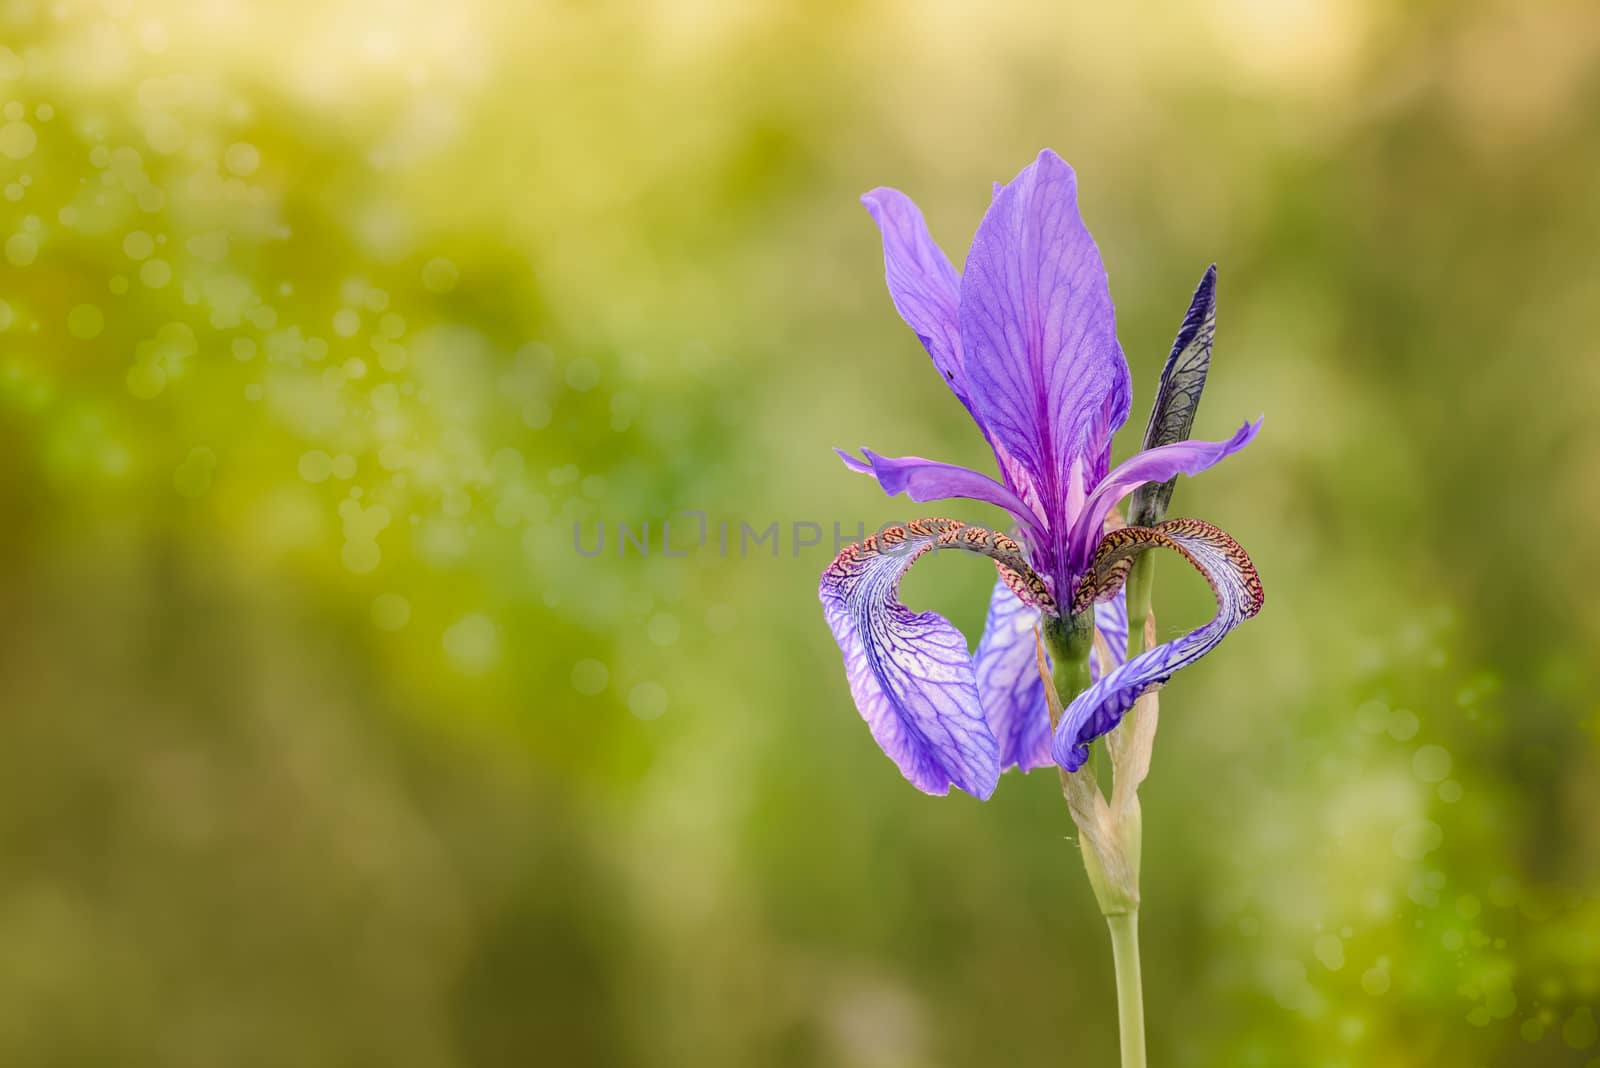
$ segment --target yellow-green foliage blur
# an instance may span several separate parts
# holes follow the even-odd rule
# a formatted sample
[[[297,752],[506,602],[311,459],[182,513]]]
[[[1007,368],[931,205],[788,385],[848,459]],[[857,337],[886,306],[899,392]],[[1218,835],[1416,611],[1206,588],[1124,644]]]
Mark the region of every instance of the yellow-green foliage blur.
[[[1600,8],[1585,0],[1394,4],[1377,0],[1126,4],[472,0],[5,0],[0,23],[0,1064],[22,1066],[815,1066],[837,1068],[1112,1064],[1116,1042],[1109,953],[1054,775],[1007,776],[992,803],[918,795],[875,747],[852,705],[814,590],[835,538],[925,510],[842,469],[835,444],[989,466],[983,442],[892,308],[861,191],[888,183],[914,195],[958,264],[991,190],[1049,145],[1079,169],[1083,209],[1105,255],[1137,396],[1117,457],[1133,449],[1168,345],[1205,265],[1219,264],[1219,339],[1195,435],[1215,438],[1264,413],[1252,447],[1177,491],[1174,506],[1234,532],[1260,565],[1267,609],[1168,688],[1145,806],[1144,947],[1152,1063],[1161,1066],[1600,1066],[1600,583],[1600,351]],[[919,567],[906,594],[978,637],[993,569],[951,553]],[[1209,591],[1172,558],[1157,571],[1163,635],[1206,619]],[[994,523],[986,505],[933,506]]]

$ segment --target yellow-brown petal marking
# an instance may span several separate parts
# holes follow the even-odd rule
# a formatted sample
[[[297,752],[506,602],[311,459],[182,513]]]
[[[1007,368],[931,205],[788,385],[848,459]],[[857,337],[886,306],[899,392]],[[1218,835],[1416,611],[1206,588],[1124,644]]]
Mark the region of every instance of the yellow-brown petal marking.
[[[830,566],[830,570],[848,570],[869,556],[893,552],[909,542],[920,545],[918,552],[933,548],[958,548],[984,555],[994,560],[1001,578],[1026,604],[1051,612],[1056,611],[1056,603],[1046,583],[1029,565],[1022,546],[1009,536],[983,527],[944,517],[927,517],[887,527],[860,542],[846,547]],[[934,539],[931,547],[925,543],[928,538]]]
[[[1073,603],[1073,612],[1084,611],[1096,601],[1114,597],[1126,580],[1130,561],[1141,552],[1154,547],[1171,548],[1184,556],[1205,576],[1216,593],[1216,582],[1184,544],[1184,540],[1199,540],[1219,551],[1236,567],[1247,594],[1242,616],[1247,619],[1258,613],[1264,602],[1264,591],[1258,574],[1245,550],[1227,533],[1207,522],[1192,518],[1173,518],[1151,527],[1130,526],[1108,531],[1098,545],[1090,574],[1080,582]]]

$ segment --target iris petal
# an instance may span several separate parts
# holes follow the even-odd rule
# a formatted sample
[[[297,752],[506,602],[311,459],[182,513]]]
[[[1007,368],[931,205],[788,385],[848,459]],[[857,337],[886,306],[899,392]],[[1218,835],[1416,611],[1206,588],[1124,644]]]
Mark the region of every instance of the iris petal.
[[[991,728],[1000,745],[1000,770],[1017,767],[1024,772],[1053,764],[1050,725],[1043,682],[1037,668],[1035,631],[1040,621],[1040,612],[1021,601],[1003,578],[993,588],[984,632],[972,659],[981,703]],[[1113,664],[1120,664],[1126,650],[1128,624],[1124,599],[1120,596],[1096,606],[1096,624],[1112,652]],[[1090,661],[1095,678],[1101,674],[1098,643]]]
[[[1138,453],[1117,467],[1096,487],[1079,514],[1072,530],[1069,558],[1075,568],[1086,567],[1106,517],[1121,499],[1146,482],[1163,482],[1180,474],[1193,475],[1200,473],[1241,449],[1251,441],[1262,425],[1259,419],[1253,423],[1246,422],[1231,438],[1224,441],[1180,441]]]
[[[1211,621],[1175,640],[1143,652],[1093,684],[1068,705],[1054,735],[1053,757],[1067,771],[1076,771],[1088,757],[1090,741],[1112,730],[1141,694],[1166,682],[1175,672],[1205,656],[1235,626],[1258,613],[1263,603],[1263,589],[1251,560],[1235,540],[1214,526],[1195,519],[1172,519],[1151,527],[1128,527],[1106,533],[1096,553],[1093,573],[1084,580],[1087,585],[1099,580],[1119,583],[1127,571],[1116,564],[1152,547],[1168,547],[1180,553],[1207,579],[1216,597],[1219,611]],[[1104,597],[1112,591],[1101,587],[1092,593]]]
[[[979,696],[990,726],[999,743],[1001,771],[1017,766],[1024,772],[1053,763],[1050,751],[1050,726],[1043,685],[1036,666],[1035,630],[1041,620],[1039,611],[1024,604],[1002,579],[993,588],[985,628],[972,660]]]
[[[1033,509],[1008,487],[988,476],[968,468],[915,457],[885,457],[866,449],[861,450],[865,460],[859,459],[845,451],[835,449],[850,470],[873,476],[885,492],[891,496],[904,492],[912,501],[925,502],[958,498],[979,500],[1003,508],[1020,522],[1032,537],[1038,537],[1042,531],[1042,522]]]
[[[898,590],[902,576],[921,555],[938,548],[962,548],[989,556],[1019,574],[1031,574],[1018,544],[1006,536],[948,519],[924,519],[893,527],[845,549],[823,573],[819,593],[825,616],[843,655],[852,695],[875,740],[911,783],[927,793],[944,795],[952,785],[983,800],[992,794],[1000,773],[999,745],[983,711],[965,637],[947,620],[933,612],[914,613],[899,601]]]
[[[993,439],[1028,473],[1046,515],[1054,521],[1062,513],[1072,468],[1095,474],[1103,469],[1112,431],[1126,420],[1130,403],[1129,371],[1115,334],[1115,318],[1103,262],[1078,210],[1076,176],[1064,161],[1048,149],[997,194],[984,216],[966,261],[959,310],[963,357],[973,410]],[[1057,526],[1058,549],[1065,550],[1065,530]]]
[[[1125,591],[1119,589],[1111,599],[1098,602],[1094,605],[1096,628],[1100,635],[1105,638],[1105,647],[1109,654],[1110,665],[1102,666],[1101,660],[1102,647],[1097,643],[1091,651],[1091,677],[1097,679],[1126,661],[1128,648],[1129,624]]]
[[[963,363],[958,316],[960,277],[929,232],[922,214],[911,199],[898,190],[882,187],[863,195],[862,202],[881,231],[887,287],[898,312],[919,338],[942,376],[961,402],[971,410]]]

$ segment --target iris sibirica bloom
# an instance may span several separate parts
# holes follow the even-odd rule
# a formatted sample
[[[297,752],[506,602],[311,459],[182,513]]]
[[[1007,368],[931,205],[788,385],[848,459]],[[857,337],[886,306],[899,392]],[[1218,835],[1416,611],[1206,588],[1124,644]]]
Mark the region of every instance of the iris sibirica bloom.
[[[986,800],[1007,768],[1082,767],[1092,740],[1112,730],[1141,696],[1205,654],[1263,603],[1260,584],[1248,558],[1230,536],[1196,519],[1159,520],[1177,474],[1195,475],[1247,445],[1260,423],[1246,423],[1227,441],[1186,441],[1208,365],[1214,319],[1214,272],[1202,279],[1165,369],[1143,452],[1111,469],[1112,436],[1131,414],[1130,372],[1118,342],[1105,267],[1079,212],[1075,172],[1047,150],[1008,184],[997,187],[959,274],[932,239],[916,206],[898,190],[876,189],[862,199],[882,233],[887,282],[894,304],[993,450],[998,476],[922,458],[840,453],[851,470],[873,476],[885,491],[923,502],[965,497],[998,505],[1014,520],[1014,537],[948,519],[923,519],[892,527],[843,551],[822,575],[820,598],[846,664],[852,695],[879,745],[915,787],[944,795],[951,785]],[[1219,608],[1209,624],[1127,659],[1127,615],[1123,587],[1135,556],[1151,547],[1173,548],[1208,578]],[[938,548],[962,548],[990,556],[999,568],[984,633],[974,655],[952,623],[932,612],[913,613],[898,600],[899,581],[916,559]],[[1066,707],[1053,727],[1035,628],[1058,662],[1072,650],[1093,654],[1082,692],[1059,693]],[[1129,526],[1116,505],[1143,485]]]

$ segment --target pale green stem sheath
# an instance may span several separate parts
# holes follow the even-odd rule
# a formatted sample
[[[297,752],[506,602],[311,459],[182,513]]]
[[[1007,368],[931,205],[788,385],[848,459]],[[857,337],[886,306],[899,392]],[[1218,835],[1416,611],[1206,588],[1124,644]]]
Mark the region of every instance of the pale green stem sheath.
[[[1120,1068],[1145,1068],[1146,1061],[1142,990],[1138,936],[1138,914],[1136,910],[1106,916],[1112,943],[1117,992],[1120,1039]]]

